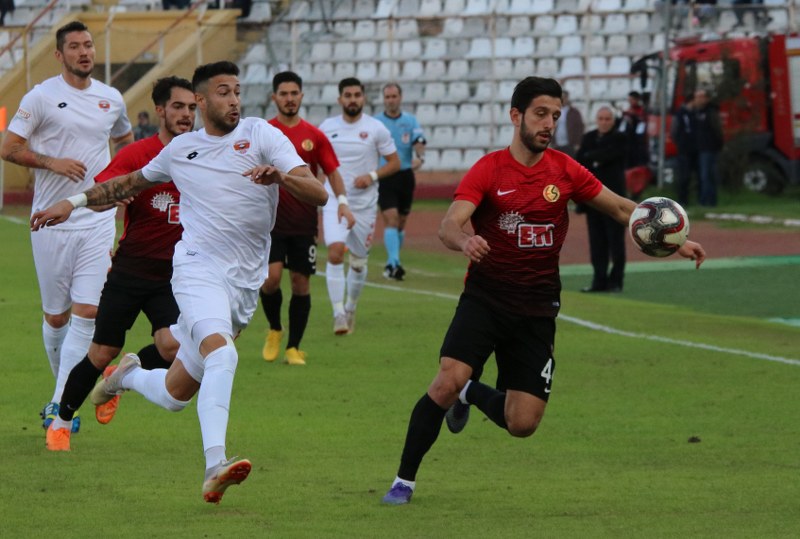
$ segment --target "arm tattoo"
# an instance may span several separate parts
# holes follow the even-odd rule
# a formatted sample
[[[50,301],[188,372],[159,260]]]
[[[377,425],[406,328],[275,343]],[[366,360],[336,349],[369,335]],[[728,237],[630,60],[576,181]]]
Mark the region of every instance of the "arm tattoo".
[[[138,170],[127,175],[118,177],[103,183],[97,184],[86,192],[88,206],[99,206],[113,203],[133,196],[154,184],[145,179],[140,170]]]
[[[28,149],[25,145],[17,144],[11,148],[5,159],[10,162],[24,167],[48,169],[54,160],[54,158]]]

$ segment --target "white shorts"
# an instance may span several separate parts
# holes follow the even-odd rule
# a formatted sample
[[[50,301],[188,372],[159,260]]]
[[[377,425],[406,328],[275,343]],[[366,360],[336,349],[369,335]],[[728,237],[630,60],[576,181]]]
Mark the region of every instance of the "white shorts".
[[[31,240],[33,256],[39,284],[43,311],[47,314],[60,314],[69,310],[73,303],[77,303],[97,306],[111,263],[111,253],[116,232],[114,219],[108,219],[95,228],[81,229],[60,229],[56,227],[46,227],[31,233]]]
[[[368,209],[356,210],[351,210],[356,221],[352,229],[348,230],[346,220],[338,221],[338,202],[335,197],[329,197],[328,203],[323,207],[323,232],[326,246],[336,243],[344,243],[353,255],[362,258],[367,258],[372,243],[377,213],[377,207]]]
[[[248,324],[257,308],[258,290],[233,286],[227,280],[224,275],[209,259],[198,253],[188,254],[184,244],[180,241],[176,246],[173,261],[173,276],[171,282],[174,296],[180,309],[180,314],[177,324],[171,327],[171,331],[180,344],[178,356],[189,374],[198,382],[202,379],[204,363],[199,351],[200,344],[205,338],[214,333],[221,333],[236,337]]]

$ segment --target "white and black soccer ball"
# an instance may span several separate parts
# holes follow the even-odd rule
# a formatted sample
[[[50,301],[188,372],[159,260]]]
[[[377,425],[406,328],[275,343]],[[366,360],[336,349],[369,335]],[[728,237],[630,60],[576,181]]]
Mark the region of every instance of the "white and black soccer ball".
[[[647,255],[655,257],[666,257],[677,251],[685,242],[688,236],[690,228],[689,220],[686,212],[677,202],[665,197],[651,197],[640,202],[632,212],[629,222],[629,232],[632,239],[638,248]]]

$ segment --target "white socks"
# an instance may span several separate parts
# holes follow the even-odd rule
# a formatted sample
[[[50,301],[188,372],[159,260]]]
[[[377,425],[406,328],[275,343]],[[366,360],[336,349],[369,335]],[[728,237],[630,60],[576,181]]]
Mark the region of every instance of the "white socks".
[[[188,405],[190,401],[181,401],[174,398],[167,390],[165,381],[167,370],[163,369],[145,370],[136,366],[122,379],[122,386],[127,389],[135,390],[151,402],[168,410],[176,412],[182,410]]]
[[[344,264],[333,264],[328,262],[326,268],[326,279],[328,292],[331,303],[333,307],[334,316],[344,314],[345,282]]]
[[[73,314],[67,331],[62,343],[57,377],[55,390],[51,402],[60,402],[66,382],[72,369],[86,356],[94,334],[95,323],[94,319],[83,318]]]
[[[355,271],[352,267],[348,269],[347,278],[347,302],[344,310],[351,311],[349,312],[355,311],[358,300],[359,299],[367,277],[367,267],[365,266],[359,271]]]
[[[397,475],[392,485],[398,484],[399,483],[409,487],[413,490],[415,490],[415,481],[410,481],[402,479],[398,476]]]
[[[62,344],[69,329],[69,324],[59,328],[55,328],[48,324],[47,320],[43,320],[42,332],[44,345],[46,352],[54,378],[57,378],[60,360],[60,353]]]
[[[224,453],[230,404],[234,375],[239,357],[234,346],[227,345],[215,350],[206,356],[204,373],[197,401],[197,408],[206,459],[206,468],[210,468],[225,459]]]
[[[467,382],[462,389],[459,395],[459,400],[460,400],[462,404],[469,404],[466,397],[468,387],[469,387],[472,381],[471,379],[467,381]]]

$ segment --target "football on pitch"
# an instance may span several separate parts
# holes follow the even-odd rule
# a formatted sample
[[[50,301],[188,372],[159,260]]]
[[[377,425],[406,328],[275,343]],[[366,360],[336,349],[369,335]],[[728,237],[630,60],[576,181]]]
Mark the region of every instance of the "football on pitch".
[[[677,202],[665,197],[651,197],[640,202],[632,213],[629,222],[629,234],[638,248],[647,255],[657,257],[666,257],[677,251],[685,242],[689,233],[690,226],[688,217],[685,211]]]

